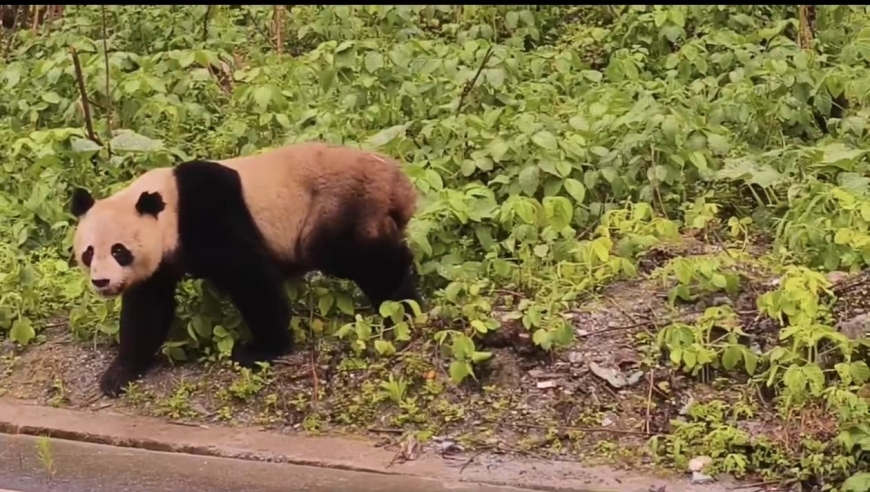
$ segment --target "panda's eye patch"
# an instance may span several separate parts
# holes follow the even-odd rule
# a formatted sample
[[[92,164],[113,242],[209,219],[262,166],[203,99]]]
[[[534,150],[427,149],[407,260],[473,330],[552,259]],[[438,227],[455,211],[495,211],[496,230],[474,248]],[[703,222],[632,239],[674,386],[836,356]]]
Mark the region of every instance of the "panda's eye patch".
[[[119,243],[115,243],[111,248],[111,253],[114,259],[122,266],[127,266],[131,264],[133,260],[133,256],[131,252],[125,247]]]
[[[82,259],[81,257],[82,262],[86,267],[90,267],[91,262],[93,257],[94,251],[92,246],[88,246],[82,255]]]

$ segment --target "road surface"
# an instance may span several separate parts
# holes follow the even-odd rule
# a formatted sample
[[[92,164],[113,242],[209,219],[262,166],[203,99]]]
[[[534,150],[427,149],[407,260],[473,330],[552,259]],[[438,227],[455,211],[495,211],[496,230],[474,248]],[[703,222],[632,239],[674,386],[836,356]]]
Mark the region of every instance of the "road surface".
[[[53,439],[49,440],[52,474],[40,456],[37,438],[30,436],[0,434],[0,492],[333,492],[465,492],[522,492],[522,489],[471,484],[447,483],[422,478],[349,471],[295,465],[257,462],[174,453],[159,452]]]

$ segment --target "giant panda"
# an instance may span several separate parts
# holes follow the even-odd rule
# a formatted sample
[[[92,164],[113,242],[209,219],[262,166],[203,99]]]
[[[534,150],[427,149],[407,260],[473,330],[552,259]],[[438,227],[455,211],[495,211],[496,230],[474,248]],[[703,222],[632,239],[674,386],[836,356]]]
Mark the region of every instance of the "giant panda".
[[[269,361],[291,351],[290,312],[283,281],[313,270],[354,281],[375,306],[386,300],[420,302],[412,253],[404,239],[406,227],[415,212],[417,196],[413,185],[395,161],[377,153],[322,143],[306,143],[282,147],[255,155],[217,161],[197,160],[145,172],[120,191],[97,201],[86,189],[76,188],[72,193],[70,211],[77,219],[72,250],[96,293],[104,297],[121,296],[119,353],[100,378],[100,389],[105,396],[117,397],[129,383],[144,375],[165,338],[174,316],[176,285],[185,275],[208,280],[231,299],[251,333],[251,341],[235,346],[231,358],[247,368],[259,361]]]

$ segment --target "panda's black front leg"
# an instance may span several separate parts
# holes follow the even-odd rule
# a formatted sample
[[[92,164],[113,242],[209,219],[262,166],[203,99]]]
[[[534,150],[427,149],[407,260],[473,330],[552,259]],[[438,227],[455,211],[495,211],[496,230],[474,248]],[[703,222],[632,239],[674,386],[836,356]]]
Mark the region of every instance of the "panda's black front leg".
[[[103,394],[110,397],[117,397],[129,383],[141,377],[151,365],[155,354],[165,340],[173,319],[176,305],[175,292],[178,279],[168,274],[158,273],[148,281],[132,287],[123,294],[120,319],[120,338],[119,351],[116,357],[101,377],[100,388]]]
[[[262,257],[245,261],[237,260],[232,271],[214,279],[217,286],[228,294],[251,332],[251,341],[235,346],[231,358],[244,367],[254,368],[257,362],[268,362],[287,353],[292,350],[292,337],[289,330],[290,310],[282,278],[278,273],[279,269]]]

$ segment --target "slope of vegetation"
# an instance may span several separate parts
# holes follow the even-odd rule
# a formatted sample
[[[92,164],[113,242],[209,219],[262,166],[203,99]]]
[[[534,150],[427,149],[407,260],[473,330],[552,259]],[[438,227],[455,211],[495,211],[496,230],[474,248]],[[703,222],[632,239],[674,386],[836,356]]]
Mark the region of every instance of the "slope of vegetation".
[[[870,414],[865,396],[870,378],[863,325],[865,278],[859,273],[870,261],[870,111],[863,105],[870,88],[870,14],[862,7],[818,7],[809,25],[801,24],[796,6],[556,7],[294,7],[288,10],[263,7],[67,7],[62,17],[38,27],[3,31],[0,85],[0,338],[16,348],[2,351],[10,375],[16,362],[67,327],[77,340],[111,341],[117,334],[118,303],[95,299],[69,259],[73,221],[66,211],[72,186],[85,186],[103,196],[145,170],[195,157],[225,158],[291,142],[319,140],[376,149],[401,160],[421,193],[421,207],[408,233],[428,300],[422,312],[410,313],[389,302],[373,313],[350,284],[316,276],[289,287],[302,357],[292,372],[308,364],[312,381],[235,371],[233,383],[211,382],[218,401],[203,414],[227,418],[261,392],[261,411],[306,428],[385,426],[417,431],[420,439],[453,432],[461,422],[467,446],[510,441],[513,450],[633,458],[648,452],[663,464],[682,470],[693,456],[710,455],[710,470],[798,483],[806,490],[870,491]],[[177,330],[163,349],[166,361],[219,367],[244,329],[237,315],[207,284],[186,281]],[[193,386],[187,380],[150,406],[168,415],[188,417]],[[526,430],[509,438],[494,427],[512,423]],[[407,321],[385,331],[381,319],[406,315]],[[124,398],[135,406],[147,381]]]

